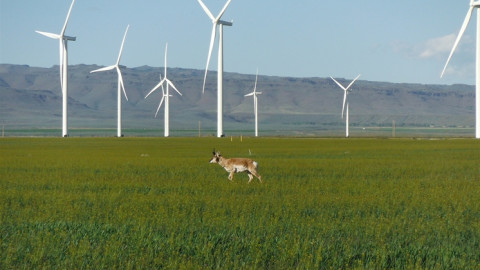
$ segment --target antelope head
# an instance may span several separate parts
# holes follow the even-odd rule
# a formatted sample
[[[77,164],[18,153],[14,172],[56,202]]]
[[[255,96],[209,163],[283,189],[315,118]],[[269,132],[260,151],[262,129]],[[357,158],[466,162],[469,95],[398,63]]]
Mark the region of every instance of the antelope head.
[[[218,163],[220,159],[221,156],[220,152],[216,152],[214,148],[213,150],[213,156],[210,161],[209,163]]]

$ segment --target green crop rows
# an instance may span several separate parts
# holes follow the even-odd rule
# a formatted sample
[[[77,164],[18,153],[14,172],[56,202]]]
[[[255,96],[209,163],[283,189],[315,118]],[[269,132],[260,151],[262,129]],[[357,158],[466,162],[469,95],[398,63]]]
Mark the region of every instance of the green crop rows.
[[[480,141],[471,139],[444,140],[378,139],[326,139],[248,138],[222,138],[6,138],[0,140],[0,269],[110,269],[209,268],[232,269],[299,269],[400,268],[480,269]],[[258,161],[264,184],[254,181],[247,185],[247,174],[236,174],[233,183],[227,181],[227,172],[216,164],[208,164],[214,147],[228,157],[249,157]]]

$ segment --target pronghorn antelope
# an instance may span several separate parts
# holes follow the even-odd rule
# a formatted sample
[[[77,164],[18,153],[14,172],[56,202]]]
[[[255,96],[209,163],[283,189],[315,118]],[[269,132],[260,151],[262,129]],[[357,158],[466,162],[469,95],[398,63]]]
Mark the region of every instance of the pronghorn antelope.
[[[229,174],[228,179],[233,182],[234,173],[243,172],[247,172],[249,179],[248,183],[252,182],[253,176],[257,177],[262,184],[261,176],[257,173],[258,166],[257,162],[247,158],[230,158],[230,159],[223,157],[218,151],[216,153],[214,149],[212,158],[209,163],[217,163],[225,169]]]

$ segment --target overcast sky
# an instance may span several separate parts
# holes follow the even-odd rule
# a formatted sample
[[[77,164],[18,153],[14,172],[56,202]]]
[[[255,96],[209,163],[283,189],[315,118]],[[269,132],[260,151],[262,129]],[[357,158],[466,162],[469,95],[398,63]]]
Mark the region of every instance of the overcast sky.
[[[472,20],[444,78],[440,80],[440,74],[469,7],[469,0],[406,0],[402,1],[374,0],[353,1],[319,0],[286,1],[281,0],[233,0],[221,19],[233,22],[233,27],[224,27],[224,71],[254,74],[258,66],[260,75],[303,77],[324,77],[331,76],[351,79],[360,74],[362,80],[414,83],[452,84],[456,83],[475,84],[474,78],[476,14]],[[114,65],[126,25],[130,24],[121,64],[130,67],[136,67],[144,65],[162,67],[165,42],[169,44],[169,67],[205,69],[212,24],[197,0],[77,0],[73,8],[66,34],[77,37],[77,41],[69,43],[69,64],[87,64]],[[64,23],[71,0],[0,0],[0,63],[21,64],[43,67],[58,65],[59,59],[58,41],[36,34],[35,30],[59,33]],[[203,0],[215,16],[228,0]],[[210,69],[217,70],[215,46]]]

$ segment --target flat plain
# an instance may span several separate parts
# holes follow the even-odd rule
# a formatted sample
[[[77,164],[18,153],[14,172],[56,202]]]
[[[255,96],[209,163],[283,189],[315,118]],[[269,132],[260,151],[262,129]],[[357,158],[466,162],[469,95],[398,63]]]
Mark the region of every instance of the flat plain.
[[[480,141],[472,139],[437,139],[433,140],[389,139],[241,138],[128,138],[0,138],[0,269],[60,268],[65,269],[152,269],[239,269],[287,269],[414,268],[467,269],[480,268]],[[217,164],[208,164],[213,148],[228,157],[250,157],[258,162],[264,184],[253,181],[248,185],[246,174],[236,174],[233,182],[227,181],[227,172]]]

